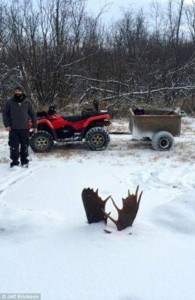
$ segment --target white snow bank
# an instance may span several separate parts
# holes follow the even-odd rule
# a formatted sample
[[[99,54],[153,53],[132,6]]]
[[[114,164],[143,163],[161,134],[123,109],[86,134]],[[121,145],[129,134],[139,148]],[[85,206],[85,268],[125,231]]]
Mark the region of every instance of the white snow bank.
[[[195,270],[195,167],[193,155],[195,147],[195,137],[191,134],[194,130],[193,119],[189,119],[183,129],[183,135],[177,140],[175,150],[165,153],[158,153],[152,150],[149,143],[132,141],[129,136],[112,136],[109,148],[103,152],[90,152],[82,146],[72,147],[66,146],[55,149],[48,155],[39,155],[31,153],[32,160],[29,169],[10,170],[7,163],[0,163],[0,292],[6,293],[41,293],[43,300],[152,300],[195,300],[195,287],[194,282]],[[138,184],[143,191],[143,195],[137,217],[132,227],[120,232],[116,231],[115,225],[109,222],[107,227],[113,234],[104,233],[105,223],[87,224],[81,197],[82,190],[87,187],[99,189],[99,195],[104,199],[111,194],[117,204],[121,206],[122,198],[127,196],[128,189],[134,192]],[[8,158],[7,135],[2,134],[0,147],[2,160]],[[110,200],[105,208],[116,218],[116,211]]]

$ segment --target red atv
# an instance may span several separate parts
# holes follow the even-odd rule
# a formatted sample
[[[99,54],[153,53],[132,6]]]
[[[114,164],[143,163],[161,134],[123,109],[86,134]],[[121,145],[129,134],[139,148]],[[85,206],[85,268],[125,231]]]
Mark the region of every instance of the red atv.
[[[80,115],[67,116],[63,114],[57,114],[54,106],[50,106],[48,112],[38,112],[37,115],[38,131],[36,134],[32,134],[30,140],[30,145],[33,151],[38,152],[45,152],[50,150],[55,142],[64,143],[76,142],[84,140],[89,149],[98,151],[106,149],[110,139],[108,132],[103,127],[110,125],[110,120],[111,118],[107,111],[100,111],[98,102],[94,100],[94,109],[89,109],[83,110]],[[32,128],[32,124],[30,121],[30,128]]]

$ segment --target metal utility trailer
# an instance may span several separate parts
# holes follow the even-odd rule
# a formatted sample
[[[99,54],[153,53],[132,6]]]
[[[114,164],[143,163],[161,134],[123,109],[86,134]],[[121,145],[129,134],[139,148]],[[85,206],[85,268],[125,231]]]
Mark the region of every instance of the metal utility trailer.
[[[154,150],[163,151],[168,151],[173,147],[174,143],[174,137],[180,136],[181,128],[181,117],[183,116],[175,111],[165,110],[152,110],[136,109],[134,110],[130,109],[130,117],[129,126],[130,132],[135,139],[147,138],[147,139],[151,140],[151,143]]]

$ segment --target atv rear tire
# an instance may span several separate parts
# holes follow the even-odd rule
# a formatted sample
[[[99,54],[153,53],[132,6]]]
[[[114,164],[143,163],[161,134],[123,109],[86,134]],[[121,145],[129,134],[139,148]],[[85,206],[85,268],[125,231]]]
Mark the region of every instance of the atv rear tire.
[[[39,131],[33,135],[32,136],[30,140],[30,145],[33,151],[36,152],[46,152],[50,151],[54,143],[52,135],[46,131]]]
[[[97,151],[105,150],[106,149],[108,144],[110,140],[109,134],[108,133],[104,128],[100,127],[94,127],[90,129],[89,130],[86,134],[85,139],[87,146],[90,150]]]
[[[171,133],[170,133],[166,131],[161,131],[154,134],[154,136],[152,138],[152,146],[154,150],[159,151],[168,151],[173,147],[174,143],[174,139]]]

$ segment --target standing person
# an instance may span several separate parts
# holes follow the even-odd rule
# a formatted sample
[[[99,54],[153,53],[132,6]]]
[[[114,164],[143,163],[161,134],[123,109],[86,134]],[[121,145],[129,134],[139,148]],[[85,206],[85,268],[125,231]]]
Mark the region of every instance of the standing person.
[[[23,91],[22,87],[16,87],[12,98],[8,99],[3,110],[3,121],[5,128],[5,130],[9,132],[9,139],[8,144],[10,147],[10,157],[12,161],[10,164],[10,167],[19,166],[19,157],[22,167],[28,167],[28,161],[29,163],[28,157],[29,135],[29,119],[33,120],[32,121],[34,134],[37,130],[36,114],[31,101],[27,97]]]

